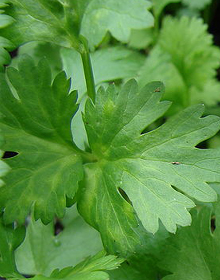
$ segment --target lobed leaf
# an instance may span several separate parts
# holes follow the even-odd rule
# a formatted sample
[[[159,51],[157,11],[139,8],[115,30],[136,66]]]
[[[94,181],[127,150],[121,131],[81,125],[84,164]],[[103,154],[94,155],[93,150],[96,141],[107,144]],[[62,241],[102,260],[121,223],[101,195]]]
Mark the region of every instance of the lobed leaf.
[[[68,0],[61,1],[57,0],[27,0],[12,0],[10,6],[6,12],[16,20],[14,24],[3,32],[6,37],[11,39],[15,45],[20,45],[26,42],[35,41],[44,41],[54,43],[64,47],[74,48],[78,51],[81,51],[80,35],[85,36],[92,48],[99,45],[108,31],[117,39],[123,42],[128,42],[131,30],[132,28],[140,29],[153,26],[153,17],[148,10],[151,5],[149,1],[141,0],[137,1],[133,0],[131,1],[125,0],[118,2],[114,0],[107,1],[93,0],[82,1],[76,0],[72,1]]]
[[[166,270],[172,273],[164,277],[163,280],[183,280],[187,279],[191,280],[215,280],[219,279],[220,273],[219,265],[220,237],[219,225],[220,209],[218,205],[215,215],[216,223],[216,228],[212,234],[211,229],[211,217],[212,209],[206,207],[192,213],[193,217],[193,221],[190,227],[179,229],[176,235],[170,237],[169,244],[163,254],[163,259],[161,262],[161,267]]]
[[[219,66],[220,58],[220,54],[218,49],[212,45],[212,36],[206,32],[207,26],[203,23],[201,19],[183,17],[179,19],[177,18],[166,17],[163,22],[163,26],[160,33],[157,45],[153,49],[147,58],[145,64],[140,71],[138,80],[141,87],[147,83],[153,80],[160,80],[164,82],[166,87],[166,92],[165,97],[174,102],[174,106],[171,110],[171,114],[179,111],[179,109],[186,107],[192,104],[196,104],[201,102],[207,105],[218,102],[219,98],[218,91],[219,83],[216,79],[216,70]],[[213,86],[209,86],[215,84],[215,92],[213,95]]]
[[[103,39],[108,30],[116,39],[125,43],[129,41],[130,34],[132,29],[140,29],[147,28],[153,26],[153,18],[148,10],[151,6],[150,2],[142,0],[137,1],[133,0],[123,0],[119,1],[113,0],[91,0],[85,11],[82,21],[81,26],[81,34],[87,38],[91,47],[97,46]]]
[[[71,119],[77,110],[76,99],[76,92],[69,93],[70,81],[66,79],[64,72],[59,73],[51,85],[50,69],[45,60],[42,60],[36,68],[33,62],[29,57],[23,57],[19,65],[19,71],[13,68],[9,68],[8,75],[11,83],[19,98],[15,98],[5,79],[3,73],[0,78],[0,108],[1,112],[0,127],[5,138],[4,150],[17,152],[18,156],[5,160],[11,168],[10,174],[6,175],[4,179],[6,185],[0,188],[0,206],[4,211],[4,218],[7,223],[14,221],[23,222],[33,206],[36,219],[41,218],[44,223],[48,223],[53,219],[54,215],[62,216],[66,205],[66,197],[73,198],[78,187],[78,182],[83,178],[83,172],[81,158],[77,149],[72,140],[72,136],[70,130]]]
[[[154,234],[158,229],[160,219],[169,232],[176,232],[176,225],[186,226],[191,223],[191,216],[187,210],[195,206],[192,198],[201,201],[208,202],[216,200],[216,194],[207,182],[215,182],[220,180],[219,163],[219,150],[206,149],[202,150],[194,147],[199,143],[213,136],[220,128],[220,117],[212,116],[201,118],[204,109],[202,105],[193,106],[186,109],[155,130],[143,133],[147,126],[164,114],[171,104],[165,101],[159,102],[164,91],[163,86],[160,82],[154,82],[147,85],[140,91],[135,81],[130,80],[119,93],[112,87],[98,92],[95,105],[91,101],[87,102],[84,120],[91,149],[98,159],[97,163],[87,164],[86,169],[86,177],[78,205],[80,212],[87,221],[100,231],[105,246],[111,253],[114,249],[115,244],[119,243],[122,248],[127,248],[123,252],[134,250],[135,236],[137,229],[137,225],[133,211],[134,210],[145,228]],[[125,192],[128,197],[124,199],[121,189]]]
[[[44,276],[38,275],[34,277],[35,280],[58,279],[63,279],[84,280],[107,280],[109,279],[109,275],[104,271],[108,270],[112,270],[118,268],[118,267],[123,261],[123,259],[120,259],[115,256],[110,255],[106,256],[104,252],[101,252],[96,255],[92,257],[88,258],[74,267],[67,267],[59,271],[58,269],[53,271],[49,278]]]

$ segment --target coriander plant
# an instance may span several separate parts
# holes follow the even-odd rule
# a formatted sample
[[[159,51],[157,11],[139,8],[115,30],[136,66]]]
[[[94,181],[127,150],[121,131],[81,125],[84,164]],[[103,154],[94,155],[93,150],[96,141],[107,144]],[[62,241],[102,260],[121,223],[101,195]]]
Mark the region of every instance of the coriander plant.
[[[76,280],[220,280],[220,205],[218,197],[220,193],[220,142],[218,132],[220,128],[219,106],[220,98],[220,83],[217,77],[217,70],[220,64],[220,51],[207,30],[218,1],[207,0],[82,0],[0,0],[0,146],[1,150],[0,173],[0,276],[9,279],[33,278],[37,280],[55,279]]]

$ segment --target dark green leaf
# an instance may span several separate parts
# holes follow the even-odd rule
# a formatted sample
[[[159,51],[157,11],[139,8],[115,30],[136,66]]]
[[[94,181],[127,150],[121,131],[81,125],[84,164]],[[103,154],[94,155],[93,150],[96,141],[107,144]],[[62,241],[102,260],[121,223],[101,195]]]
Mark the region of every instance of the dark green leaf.
[[[78,186],[78,182],[82,179],[83,175],[81,160],[76,147],[72,141],[72,137],[70,129],[71,120],[77,109],[76,100],[76,92],[69,93],[70,81],[66,79],[64,72],[57,75],[52,84],[50,69],[45,60],[42,60],[36,68],[33,62],[29,57],[23,57],[19,65],[19,71],[11,67],[8,72],[9,79],[20,99],[16,99],[9,88],[3,74],[0,76],[0,108],[2,116],[0,122],[0,127],[5,138],[4,150],[17,152],[18,155],[7,160],[8,165],[12,168],[11,172],[4,178],[6,185],[0,189],[0,205],[2,209],[5,209],[4,218],[6,222],[11,222],[15,220],[23,222],[33,206],[36,219],[41,218],[46,224],[53,219],[54,215],[63,216],[67,196],[71,198],[74,196]]]

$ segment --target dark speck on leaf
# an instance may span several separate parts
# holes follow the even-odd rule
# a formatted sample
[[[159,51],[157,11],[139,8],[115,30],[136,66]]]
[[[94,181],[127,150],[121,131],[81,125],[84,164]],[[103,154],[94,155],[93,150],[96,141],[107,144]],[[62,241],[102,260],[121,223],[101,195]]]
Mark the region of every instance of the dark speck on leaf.
[[[178,162],[172,162],[173,165],[180,165],[182,163]]]
[[[160,92],[162,90],[160,88],[156,88],[154,92]]]

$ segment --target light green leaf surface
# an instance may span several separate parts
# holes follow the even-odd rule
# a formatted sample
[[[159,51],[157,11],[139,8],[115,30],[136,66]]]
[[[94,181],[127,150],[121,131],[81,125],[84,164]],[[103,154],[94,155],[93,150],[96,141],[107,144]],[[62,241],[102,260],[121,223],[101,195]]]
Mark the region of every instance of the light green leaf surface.
[[[220,279],[220,229],[219,221],[220,217],[220,208],[218,207],[215,214],[216,218],[216,229],[212,234],[211,229],[211,209],[207,208],[204,208],[199,211],[193,211],[193,222],[191,227],[179,229],[176,235],[170,238],[170,245],[166,247],[162,255],[162,259],[161,266],[172,274],[165,276],[163,280],[216,280]]]
[[[95,82],[96,86],[109,81],[114,81],[120,79],[130,78],[136,75],[136,74],[144,62],[144,56],[134,51],[128,49],[124,47],[110,47],[101,49],[91,54],[91,58],[93,69]],[[74,50],[66,49],[62,48],[61,51],[61,56],[63,64],[63,68],[67,74],[67,76],[71,78],[73,90],[74,89],[78,90],[79,94],[79,99],[81,99],[83,95],[86,91],[86,85],[84,75],[82,62],[79,54]],[[72,130],[81,132],[73,134],[74,143],[75,142],[79,148],[84,149],[87,138],[86,133],[82,119],[81,111],[84,111],[85,97],[80,106],[79,110],[77,113],[72,122]]]
[[[61,269],[68,266],[74,266],[89,256],[93,255],[103,249],[99,233],[83,221],[83,220],[78,214],[74,206],[68,210],[64,218],[61,222],[65,229],[56,236],[54,234],[54,224],[44,225],[39,221],[35,222],[32,220],[28,226],[25,241],[16,251],[15,257],[17,266],[20,273],[27,275],[43,274],[47,276],[56,268]]]
[[[216,194],[206,182],[215,182],[220,180],[220,150],[202,150],[194,147],[199,143],[213,136],[220,128],[220,117],[212,116],[201,118],[204,109],[202,105],[198,105],[188,108],[174,117],[169,119],[165,124],[156,129],[145,134],[141,134],[145,128],[165,113],[170,105],[168,101],[159,102],[164,91],[163,85],[159,82],[154,82],[147,85],[140,91],[135,81],[131,79],[118,94],[112,86],[107,91],[100,89],[97,95],[95,106],[91,101],[87,102],[84,120],[91,149],[98,159],[98,162],[86,165],[86,176],[79,203],[79,211],[87,221],[100,231],[105,246],[110,252],[114,251],[116,244],[128,250],[133,250],[129,246],[134,240],[136,226],[132,208],[134,209],[145,228],[154,234],[158,229],[159,218],[169,232],[176,232],[176,225],[186,226],[191,223],[191,217],[187,209],[194,207],[194,203],[189,197],[205,202],[216,200]],[[124,190],[131,202],[132,206],[123,198],[119,191],[120,189]]]
[[[52,274],[48,277],[43,276],[39,275],[33,278],[36,280],[57,279],[78,280],[107,280],[109,279],[109,275],[104,271],[109,270],[117,269],[123,261],[124,260],[111,255],[105,256],[105,253],[101,252],[96,255],[87,259],[76,266],[74,267],[67,267],[62,270],[59,271],[58,269],[52,272]]]
[[[154,80],[159,80],[163,81],[166,87],[166,91],[165,98],[166,98],[174,102],[172,113],[180,111],[178,109],[200,102],[210,105],[210,103],[217,103],[220,99],[220,95],[212,93],[213,85],[210,89],[210,84],[215,84],[215,89],[219,83],[215,80],[216,70],[219,66],[220,60],[220,54],[219,49],[212,45],[212,36],[207,33],[207,26],[203,24],[202,19],[182,17],[181,19],[166,17],[163,23],[163,27],[159,36],[158,43],[147,58],[145,64],[139,72],[139,78],[138,78],[140,86],[144,86],[148,82]],[[203,98],[202,96],[207,96]]]
[[[93,68],[95,82],[97,86],[102,83],[115,80],[129,78],[133,77],[137,72],[140,67],[144,65],[144,56],[135,51],[133,51],[121,46],[117,46],[113,47],[110,47],[98,50],[91,54],[91,60]],[[82,62],[79,54],[74,50],[67,49],[63,48],[61,51],[61,57],[63,65],[63,68],[67,74],[67,76],[71,78],[72,84],[73,89],[78,90],[81,97],[86,91],[86,86],[84,77],[83,68]]]
[[[129,47],[137,49],[146,49],[149,45],[153,43],[154,37],[154,30],[153,28],[149,28],[147,29],[142,29],[138,30],[134,29],[131,31],[131,35],[128,43]]]
[[[76,147],[72,140],[70,129],[71,120],[77,109],[76,100],[76,92],[69,93],[70,81],[66,79],[65,74],[62,72],[56,76],[55,80],[51,83],[51,76],[50,69],[45,60],[42,60],[36,68],[31,58],[24,56],[19,65],[19,70],[12,68],[8,68],[8,73],[9,79],[20,99],[16,99],[9,88],[3,74],[0,76],[0,108],[1,112],[0,127],[5,140],[5,144],[2,149],[9,151],[14,151],[19,154],[12,158],[5,160],[12,169],[10,173],[4,177],[6,185],[0,188],[0,205],[1,209],[5,209],[4,214],[5,221],[9,223],[15,220],[23,222],[33,206],[36,219],[41,218],[44,223],[47,223],[53,219],[54,215],[61,216],[63,215],[66,202],[66,196],[72,198],[75,194],[78,187],[78,182],[82,179],[83,175],[81,160]]]
[[[202,10],[203,9],[209,4],[213,1],[211,0],[182,0],[182,3],[188,6],[193,9],[198,9]]]
[[[82,21],[81,30],[81,34],[87,38],[91,47],[97,46],[103,39],[108,30],[116,39],[125,43],[129,41],[130,34],[132,29],[140,29],[147,28],[153,26],[153,17],[148,10],[151,6],[151,2],[144,0],[123,0],[119,1],[113,0],[91,0],[84,14]]]
[[[17,271],[14,258],[14,251],[20,244],[23,241],[25,233],[25,229],[23,227],[14,229],[13,226],[5,226],[2,221],[2,216],[0,219],[0,273],[0,277],[9,278],[15,278],[20,276],[18,272]]]

